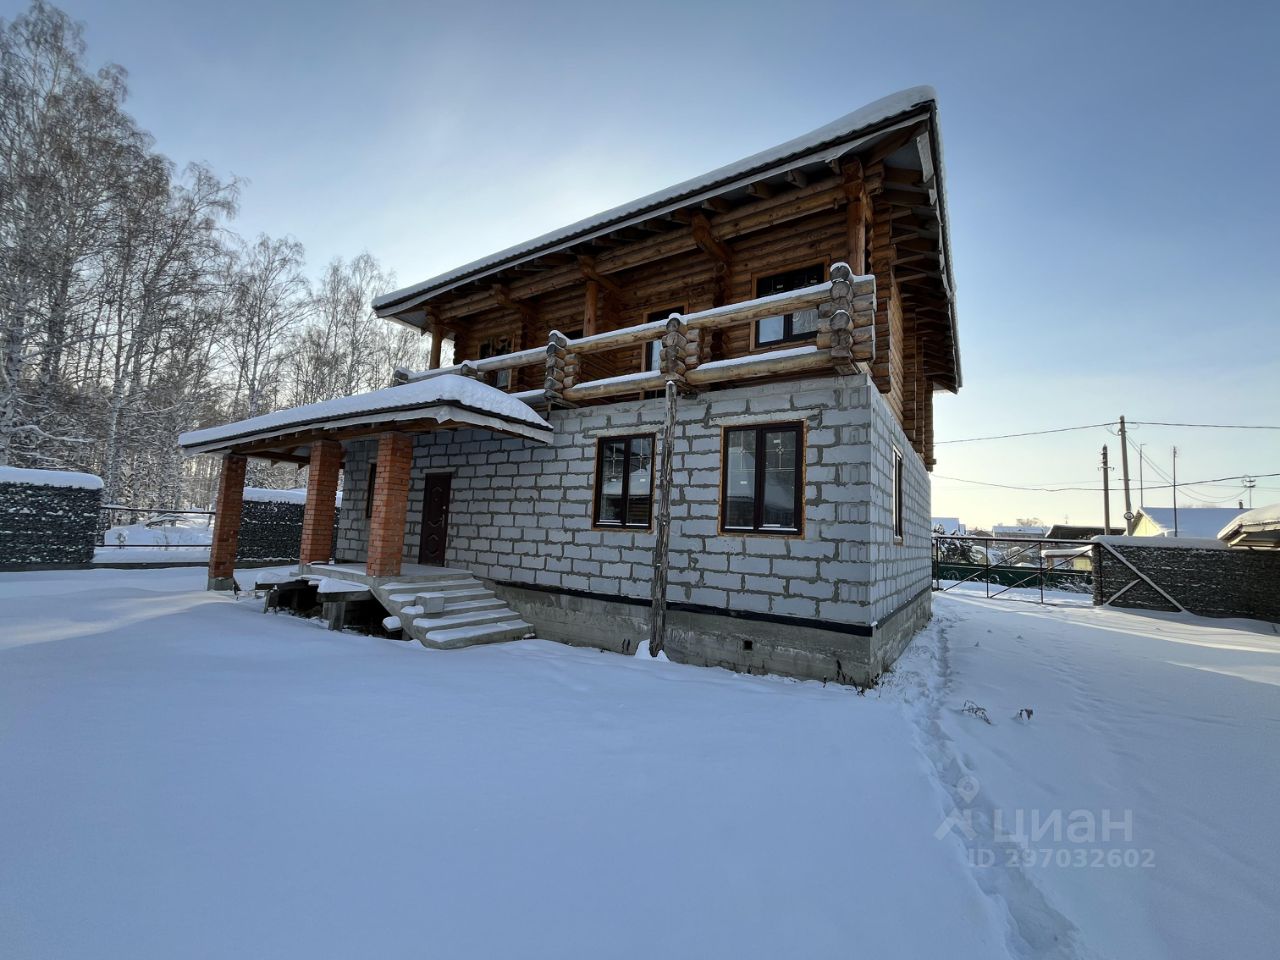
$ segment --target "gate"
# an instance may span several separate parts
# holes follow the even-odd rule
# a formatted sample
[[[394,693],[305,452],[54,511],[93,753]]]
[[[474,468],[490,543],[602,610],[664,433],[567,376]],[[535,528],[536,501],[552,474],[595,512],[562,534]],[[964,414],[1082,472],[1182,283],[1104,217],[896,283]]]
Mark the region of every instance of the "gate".
[[[1040,538],[1004,538],[933,535],[933,589],[946,592],[966,583],[983,583],[986,598],[1003,598],[1046,603],[1045,590],[1091,595],[1093,590],[1092,544],[1087,541]]]

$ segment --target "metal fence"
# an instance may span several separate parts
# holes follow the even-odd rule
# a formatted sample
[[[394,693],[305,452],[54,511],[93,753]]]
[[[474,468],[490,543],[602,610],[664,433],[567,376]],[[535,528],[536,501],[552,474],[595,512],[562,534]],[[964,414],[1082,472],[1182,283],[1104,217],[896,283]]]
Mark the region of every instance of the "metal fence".
[[[108,503],[100,508],[99,529],[101,533],[101,546],[133,549],[186,550],[208,549],[211,536],[214,511],[159,508],[137,508]]]
[[[1086,541],[1056,539],[1004,538],[933,535],[933,585],[935,590],[946,591],[961,585],[982,583],[987,598],[1033,599],[1045,603],[1045,590],[1092,594],[1093,575],[1090,543]],[[1039,597],[1028,597],[1025,592],[1012,591],[1034,591]]]

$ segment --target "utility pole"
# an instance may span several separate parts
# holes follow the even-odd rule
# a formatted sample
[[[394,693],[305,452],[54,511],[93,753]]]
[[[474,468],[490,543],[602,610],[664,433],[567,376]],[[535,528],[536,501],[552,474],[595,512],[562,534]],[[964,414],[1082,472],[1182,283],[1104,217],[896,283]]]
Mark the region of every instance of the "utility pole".
[[[1122,414],[1119,419],[1119,435],[1122,447],[1122,467],[1124,502],[1125,510],[1124,515],[1126,523],[1125,529],[1126,535],[1132,535],[1134,516],[1132,509],[1126,426],[1125,418]],[[1109,527],[1105,531],[1109,536],[1110,532]]]
[[[1110,530],[1109,472],[1108,457],[1108,447],[1104,443],[1101,453],[1101,459],[1103,478],[1104,508],[1104,531],[1109,534]]]
[[[1174,533],[1175,539],[1178,535],[1178,518],[1177,495],[1177,470],[1176,465],[1178,452],[1175,445],[1172,449],[1172,484],[1173,506]]]
[[[1249,509],[1253,509],[1253,491],[1256,485],[1256,479],[1252,477],[1246,476],[1243,480],[1243,485],[1248,492],[1249,504]]]

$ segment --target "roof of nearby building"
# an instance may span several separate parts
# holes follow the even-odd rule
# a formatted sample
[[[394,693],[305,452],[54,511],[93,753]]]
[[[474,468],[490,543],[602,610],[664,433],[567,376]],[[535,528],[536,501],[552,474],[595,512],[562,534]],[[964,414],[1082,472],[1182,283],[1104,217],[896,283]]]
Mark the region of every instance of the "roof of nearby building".
[[[551,439],[551,425],[517,397],[468,377],[446,374],[434,378],[282,410],[233,423],[188,432],[179,436],[179,445],[189,454],[227,450],[236,446],[271,439],[313,428],[334,429],[339,427],[424,419],[468,424],[515,433],[546,443]]]
[[[1176,535],[1181,538],[1203,538],[1216,539],[1220,530],[1230,521],[1245,511],[1235,507],[1181,507],[1176,510]],[[1162,532],[1158,536],[1175,536],[1175,512],[1173,507],[1155,507],[1143,506],[1136,511],[1138,518],[1145,517]]]
[[[1048,528],[1042,525],[995,525],[992,529],[993,535],[1016,535],[1042,537],[1045,535]]]
[[[1280,502],[1248,510],[1235,516],[1219,531],[1218,538],[1232,545],[1256,545],[1272,547],[1280,546]]]
[[[768,172],[783,172],[791,161],[812,159],[813,153],[837,147],[835,157],[847,152],[853,139],[875,132],[885,123],[923,108],[935,109],[936,93],[930,86],[919,86],[891,94],[804,135],[722,167],[474,261],[424,281],[374,298],[373,307],[381,316],[409,306],[403,302],[442,290],[454,284],[471,280],[528,258],[626,225],[627,221],[653,216],[666,206],[680,206],[702,198],[699,194],[712,194],[745,177],[755,178]]]
[[[1088,540],[1094,537],[1103,535],[1108,532],[1113,535],[1122,535],[1125,531],[1124,526],[1112,526],[1109,531],[1105,531],[1102,525],[1095,526],[1064,524],[1054,524],[1048,528],[1046,539]]]

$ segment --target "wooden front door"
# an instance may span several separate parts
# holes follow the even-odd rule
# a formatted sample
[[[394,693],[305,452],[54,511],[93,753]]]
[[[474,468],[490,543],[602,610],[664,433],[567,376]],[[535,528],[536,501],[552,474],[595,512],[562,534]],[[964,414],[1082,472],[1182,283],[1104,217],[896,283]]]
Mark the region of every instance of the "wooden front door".
[[[437,566],[445,566],[451,482],[451,474],[428,474],[425,479],[422,526],[418,558],[419,563]]]

